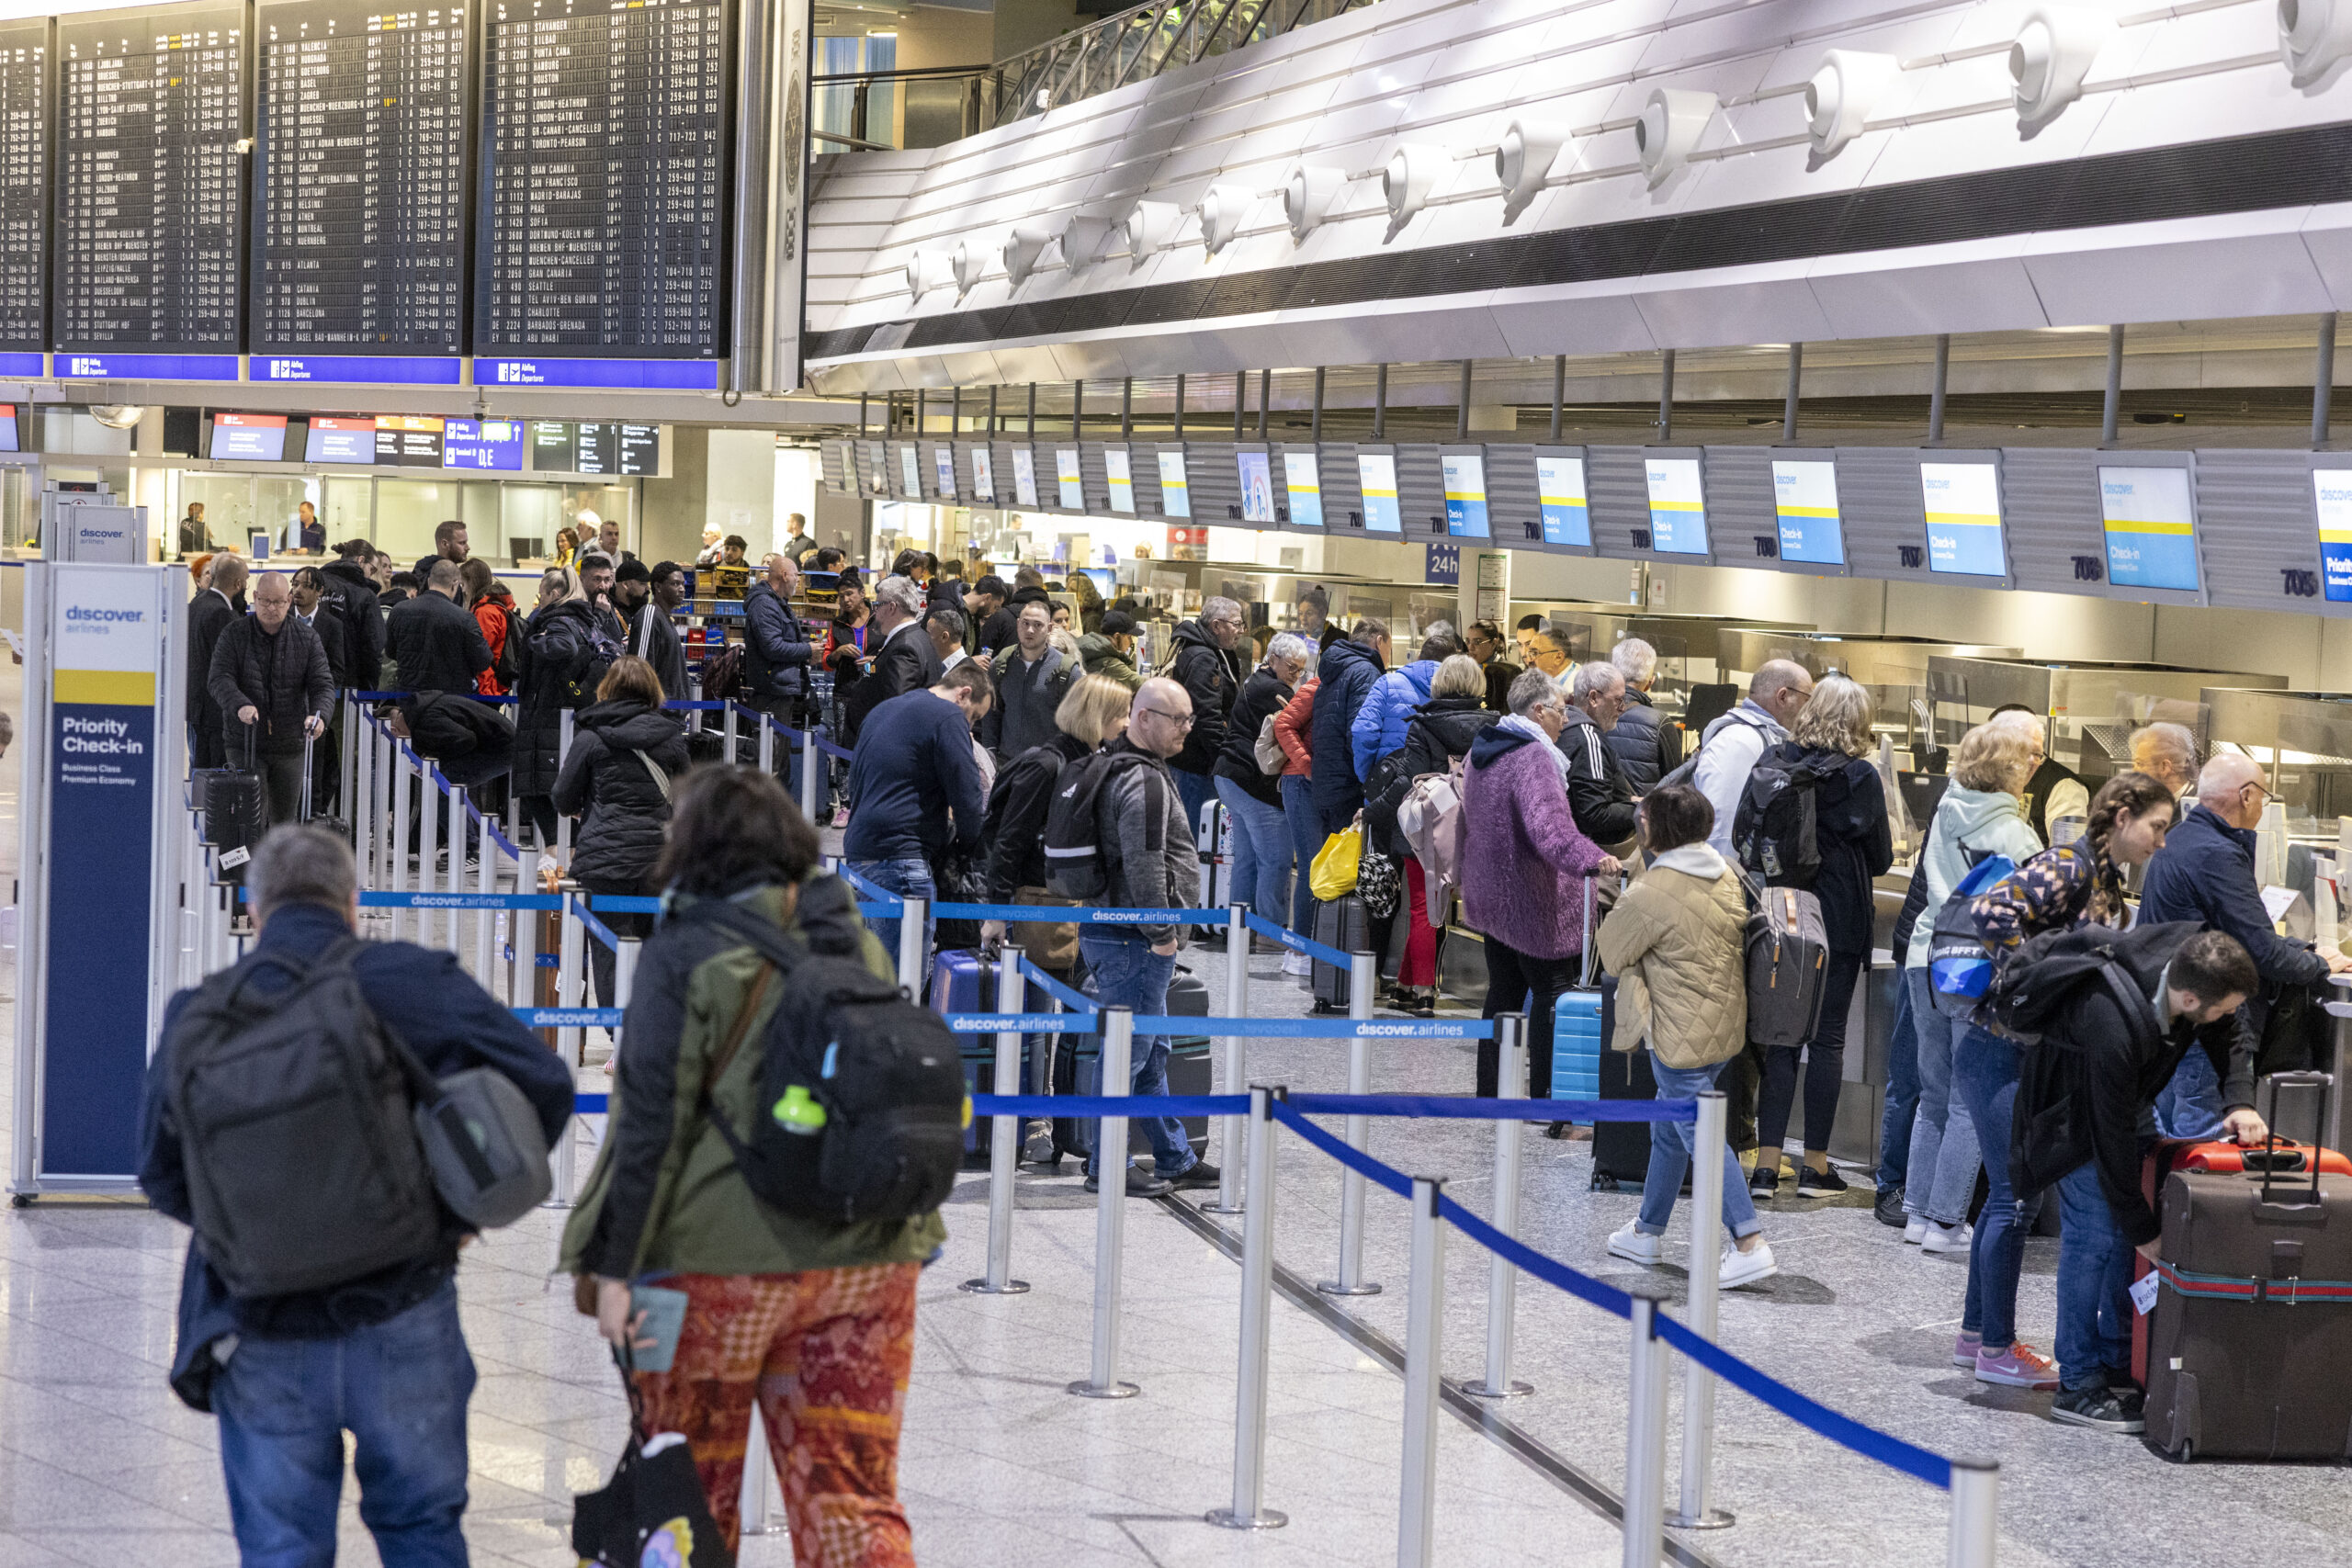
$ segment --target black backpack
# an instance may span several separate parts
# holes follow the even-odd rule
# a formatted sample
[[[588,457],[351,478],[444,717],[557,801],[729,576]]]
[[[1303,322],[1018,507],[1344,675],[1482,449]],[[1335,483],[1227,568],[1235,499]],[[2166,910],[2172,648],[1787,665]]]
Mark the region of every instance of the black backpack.
[[[1146,790],[1167,787],[1151,758],[1136,750],[1097,751],[1063,766],[1047,811],[1043,839],[1047,890],[1061,897],[1088,900],[1104,897],[1110,886],[1110,871],[1116,859],[1115,832],[1106,837],[1100,827],[1103,792],[1114,778],[1134,767],[1147,767]],[[1149,819],[1159,822],[1164,814],[1155,804]]]
[[[961,1163],[970,1111],[958,1042],[940,1016],[915,1005],[897,984],[877,978],[856,959],[813,953],[757,915],[722,903],[699,907],[769,960],[782,982],[782,994],[761,1046],[758,1103],[770,1109],[741,1136],[706,1098],[707,1114],[725,1139],[752,1195],[785,1213],[842,1224],[910,1219],[935,1210],[949,1196]],[[744,1006],[757,1006],[757,987]]]
[[[1821,860],[1816,832],[1817,784],[1842,770],[1844,758],[1832,762],[1808,757],[1792,761],[1769,748],[1758,759],[1743,785],[1731,835],[1736,857],[1745,869],[1770,886],[1810,888],[1820,871]]]
[[[499,612],[503,618],[505,630],[491,672],[503,690],[508,693],[515,692],[521,676],[522,654],[519,619],[513,610],[503,605],[498,605]]]
[[[2114,997],[2126,1021],[2137,1034],[2162,1035],[2162,1027],[2150,997],[2139,988],[2119,960],[2119,954],[2131,954],[2143,966],[2160,967],[2187,940],[2204,928],[2198,921],[2137,926],[2128,931],[2096,924],[2046,932],[2026,940],[2007,960],[1988,987],[1976,1017],[2021,1044],[2037,1043],[2085,985],[2102,984]]]
[[[254,1298],[326,1289],[432,1253],[441,1243],[443,1222],[425,1152],[413,1121],[413,1061],[366,1003],[350,965],[362,945],[356,937],[340,942],[306,967],[277,954],[251,957],[206,981],[180,1013],[163,1045],[169,1054],[168,1107],[179,1134],[195,1230],[208,1260],[235,1297]],[[267,996],[247,994],[250,978],[265,964],[294,974],[292,987]]]

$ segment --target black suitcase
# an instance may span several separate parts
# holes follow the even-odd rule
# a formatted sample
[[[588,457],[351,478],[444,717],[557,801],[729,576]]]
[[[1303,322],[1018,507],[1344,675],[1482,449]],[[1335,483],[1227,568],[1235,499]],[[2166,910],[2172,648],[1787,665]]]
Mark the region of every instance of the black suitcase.
[[[1168,1093],[1175,1097],[1206,1096],[1214,1091],[1214,1043],[1205,1035],[1172,1034],[1167,1071]],[[1208,987],[1194,972],[1180,964],[1171,979],[1167,998],[1167,1015],[1173,1017],[1207,1017],[1210,1000]],[[1071,1060],[1075,1092],[1091,1096],[1099,1091],[1100,1039],[1093,1036],[1069,1036],[1064,1039],[1082,1046],[1083,1064]],[[1085,1145],[1077,1130],[1082,1123],[1056,1122],[1057,1146],[1082,1156]],[[1182,1118],[1187,1137],[1197,1154],[1204,1151],[1208,1139],[1208,1119],[1204,1117]],[[1130,1151],[1147,1156],[1151,1150],[1143,1132],[1130,1121]],[[1090,997],[1095,995],[1091,977],[1082,990]],[[1070,1129],[1066,1143],[1064,1127]]]
[[[226,885],[243,884],[246,863],[268,827],[268,804],[266,782],[257,766],[254,726],[247,726],[244,767],[207,771],[201,779],[204,821],[201,840],[217,848],[215,882]]]
[[[2273,1158],[2249,1158],[2238,1172],[2172,1171],[2160,1190],[2161,1255],[2176,1275],[2159,1289],[2145,1327],[2145,1444],[2168,1458],[2352,1461],[2352,1178],[2323,1171],[2317,1159],[2300,1160],[2301,1169],[2276,1169]],[[2332,1077],[2314,1073],[2280,1075],[2267,1080],[2274,1089],[2284,1087],[2315,1089],[2324,1111]]]
[[[1597,1121],[1593,1126],[1593,1190],[1639,1190],[1645,1179],[1651,1144],[1649,1122]],[[1609,976],[1602,984],[1603,1046],[1599,1063],[1599,1098],[1604,1100],[1646,1100],[1656,1098],[1657,1084],[1649,1051],[1619,1052],[1610,1043],[1614,1032],[1615,978]]]
[[[1362,897],[1351,893],[1317,905],[1313,935],[1316,942],[1347,953],[1371,950],[1371,919]],[[1345,1012],[1351,1004],[1351,969],[1328,963],[1318,958],[1312,962],[1312,982],[1315,1011],[1318,1013]]]

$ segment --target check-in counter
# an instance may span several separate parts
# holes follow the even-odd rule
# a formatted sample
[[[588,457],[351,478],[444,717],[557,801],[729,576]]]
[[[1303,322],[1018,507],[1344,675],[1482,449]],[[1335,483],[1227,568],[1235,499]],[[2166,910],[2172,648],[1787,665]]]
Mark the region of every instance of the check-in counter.
[[[2202,738],[2209,731],[2204,693],[2210,687],[2284,691],[2285,677],[2256,672],[2211,671],[2150,663],[2109,662],[2050,662],[1937,655],[1928,659],[1928,683],[1937,745],[1949,747],[1998,707],[2018,703],[2047,719],[2049,754],[2095,784],[2128,768],[2132,730],[2153,722],[2179,722]]]

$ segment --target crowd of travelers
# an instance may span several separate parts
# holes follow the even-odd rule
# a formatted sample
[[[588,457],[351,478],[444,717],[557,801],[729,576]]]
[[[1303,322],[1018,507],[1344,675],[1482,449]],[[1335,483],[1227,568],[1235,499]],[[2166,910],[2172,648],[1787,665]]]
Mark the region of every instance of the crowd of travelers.
[[[745,581],[744,700],[787,723],[806,721],[815,671],[833,672],[855,747],[842,790],[843,872],[886,893],[1034,909],[974,933],[1138,1016],[1166,1014],[1184,927],[1056,920],[1075,904],[1162,911],[1203,903],[1202,839],[1224,814],[1234,898],[1274,924],[1314,934],[1326,904],[1362,903],[1369,948],[1400,954],[1384,1005],[1429,1017],[1453,899],[1484,951],[1484,1014],[1527,1013],[1531,1097],[1554,1092],[1553,1012],[1568,991],[1602,986],[1615,1021],[1605,1049],[1642,1055],[1660,1099],[1725,1095],[1723,1283],[1744,1287],[1778,1271],[1766,1221],[1782,1199],[1837,1199],[1849,1185],[1830,1164],[1849,1027],[1896,838],[1868,690],[1775,660],[1695,736],[1657,714],[1656,651],[1633,637],[1590,661],[1563,624],[1424,626],[1405,656],[1382,621],[1331,622],[1319,589],[1301,596],[1296,629],[1252,638],[1241,604],[1210,596],[1147,678],[1136,607],[1091,596],[1066,626],[1042,575],[965,581],[910,551],[870,586],[845,572],[830,626],[793,608],[802,560],[778,551]],[[546,572],[527,613],[468,555],[463,527],[445,524],[434,557],[403,573],[362,542],[289,581],[218,556],[202,570],[188,707],[201,761],[256,736],[276,812],[288,762],[333,717],[335,688],[377,687],[422,753],[506,781],[543,843],[571,818],[570,875],[591,891],[660,895],[664,913],[614,920],[641,941],[602,1150],[563,1235],[560,1265],[626,1371],[638,1436],[683,1435],[720,1540],[734,1549],[747,1422],[767,1422],[802,1563],[911,1562],[894,1474],[919,1273],[945,1236],[936,1208],[872,1219],[783,1213],[760,1194],[753,1133],[788,1114],[763,1066],[797,1004],[784,972],[820,958],[896,987],[897,920],[860,919],[849,878],[820,869],[818,834],[778,774],[707,755],[688,718],[662,705],[684,689],[677,567],[593,547]],[[2131,1256],[2154,1257],[2160,1232],[2139,1178],[2147,1135],[2262,1138],[2251,1089],[2265,1005],[2352,963],[2276,935],[2261,900],[2251,846],[2267,794],[2257,768],[2162,723],[2134,736],[2133,768],[2090,791],[2048,758],[2041,718],[2012,710],[1959,738],[1890,948],[1902,970],[1873,1203],[1922,1253],[1966,1259],[1954,1362],[1984,1382],[2050,1390],[2056,1420],[2127,1432],[2142,1420],[2128,1370]],[[413,1257],[266,1299],[243,1294],[206,1252],[224,1224],[216,1131],[189,1089],[248,980],[256,997],[308,998],[322,975],[346,976],[372,1025],[356,1044],[381,1084],[487,1068],[518,1089],[548,1140],[562,1134],[572,1089],[563,1066],[445,953],[356,939],[356,875],[345,837],[280,815],[247,874],[257,941],[234,971],[177,998],[150,1076],[143,1182],[159,1209],[193,1225],[174,1387],[219,1416],[233,1520],[248,1561],[322,1562],[334,1540],[344,1430],[362,1477],[362,1514],[389,1560],[461,1563],[469,1358],[456,1312],[455,1263],[473,1227],[439,1207]],[[2041,962],[2066,934],[2107,929],[2129,985],[2065,993],[2030,1037],[1989,1000],[1955,1004],[1931,959],[1951,929],[1967,931],[2002,977]],[[1758,901],[1788,888],[1818,905],[1818,1020],[1795,1042],[1753,1037],[1749,942]],[[1654,1122],[1637,1214],[1607,1241],[1611,1255],[1654,1267],[1696,1141],[1690,1123]],[[2016,1305],[2026,1236],[2052,1189],[2064,1217],[2054,1359],[2018,1337]],[[1124,1190],[1145,1198],[1220,1181],[1173,1117],[1136,1116],[1149,1159],[1119,1154]],[[1046,1168],[1076,1154],[1091,1191],[1105,1174],[1091,1139],[1043,1120],[1023,1129],[1022,1159]],[[1167,1095],[1170,1040],[1135,1040],[1132,1092]],[[1355,888],[1317,890],[1317,861],[1352,834]],[[1513,1094],[1487,1042],[1462,1089]],[[1802,1156],[1787,1170],[1783,1137],[1802,1115]],[[682,1302],[664,1329],[646,1288]]]

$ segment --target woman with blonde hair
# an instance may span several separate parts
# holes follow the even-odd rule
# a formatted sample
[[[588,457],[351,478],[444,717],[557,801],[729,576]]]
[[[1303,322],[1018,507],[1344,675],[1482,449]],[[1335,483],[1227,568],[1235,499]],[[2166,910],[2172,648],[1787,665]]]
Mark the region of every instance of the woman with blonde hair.
[[[1905,952],[1905,978],[1917,1040],[1920,1095],[1916,1115],[1905,1194],[1905,1240],[1938,1253],[1966,1253],[1973,1240],[1965,1222],[1981,1161],[1980,1141],[1964,1104],[1952,1090],[1953,1053],[1962,1025],[1935,1006],[1926,965],[1936,915],[1976,861],[1997,854],[2021,865],[2042,849],[2023,814],[2022,791],[2042,759],[2041,730],[2026,715],[2010,715],[1971,729],[1954,751],[1951,779],[1930,826],[1924,852],[1926,901]]]
[[[1874,878],[1892,865],[1892,840],[1882,778],[1871,759],[1873,705],[1867,690],[1844,675],[1822,676],[1792,728],[1791,737],[1762,752],[1735,822],[1734,843],[1744,863],[1770,885],[1809,887],[1820,900],[1828,951],[1820,1018],[1812,1039],[1801,1046],[1773,1046],[1767,1052],[1758,1105],[1758,1154],[1750,1184],[1757,1198],[1770,1199],[1776,1191],[1782,1164],[1781,1143],[1795,1098],[1800,1055],[1804,1058],[1804,1162],[1796,1180],[1799,1197],[1834,1197],[1848,1186],[1829,1166],[1827,1149],[1840,1089],[1847,1026],[1852,995],[1871,949],[1874,914]],[[1767,840],[1762,817],[1754,808],[1756,783],[1778,773],[1812,795],[1813,836],[1808,864],[1804,846]]]

